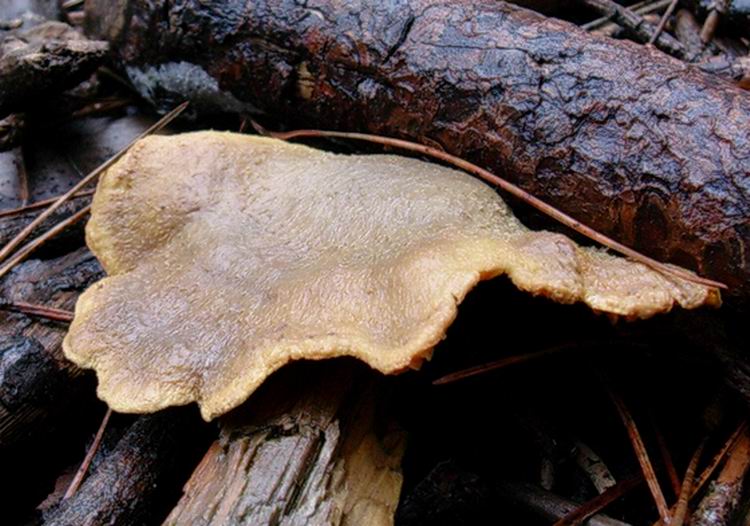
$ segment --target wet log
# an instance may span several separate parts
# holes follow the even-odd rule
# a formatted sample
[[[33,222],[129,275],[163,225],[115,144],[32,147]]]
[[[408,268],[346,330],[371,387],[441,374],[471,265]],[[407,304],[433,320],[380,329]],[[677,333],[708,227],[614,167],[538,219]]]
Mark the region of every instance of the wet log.
[[[180,486],[200,457],[200,449],[208,442],[206,424],[202,422],[195,407],[166,410],[156,414],[140,417],[122,437],[113,451],[105,457],[73,497],[65,501],[53,512],[46,517],[45,526],[96,526],[104,524],[120,524],[135,525],[158,524],[170,508],[164,508],[179,495]]]
[[[26,29],[20,29],[9,35],[1,37],[0,46],[0,118],[11,112],[22,110],[30,103],[37,103],[40,99],[74,86],[90,75],[105,59],[108,47],[105,42],[88,40],[68,25],[58,22],[46,22],[40,25]]]
[[[171,525],[244,525],[267,524],[299,525],[392,524],[400,493],[402,479],[400,466],[405,446],[405,434],[382,414],[384,395],[381,379],[361,365],[350,362],[293,364],[278,372],[247,402],[222,422],[220,439],[214,442],[186,485],[183,497],[164,523]]]
[[[198,107],[264,113],[293,126],[365,131],[434,144],[497,172],[591,226],[659,259],[673,262],[729,284],[734,295],[750,299],[750,140],[750,94],[654,49],[586,33],[575,26],[494,0],[471,2],[412,0],[338,3],[330,0],[302,3],[280,0],[239,3],[227,0],[195,1],[160,5],[139,0],[86,1],[88,32],[111,42],[125,72],[144,96],[164,109],[187,97],[196,102]]]

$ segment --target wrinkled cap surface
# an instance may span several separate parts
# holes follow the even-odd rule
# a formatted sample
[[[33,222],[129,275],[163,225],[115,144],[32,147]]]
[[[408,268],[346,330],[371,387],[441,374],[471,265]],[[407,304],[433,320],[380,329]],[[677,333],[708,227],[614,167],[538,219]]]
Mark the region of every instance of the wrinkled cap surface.
[[[391,155],[338,155],[272,139],[218,132],[200,132],[167,137],[154,136],[144,139],[101,177],[87,230],[87,242],[109,275],[81,295],[63,350],[78,365],[97,370],[100,396],[117,412],[147,412],[196,401],[207,420],[238,406],[275,370],[291,360],[352,356],[387,374],[401,371],[420,362],[443,337],[465,295],[481,280],[506,273],[518,288],[565,303],[582,301],[595,310],[630,317],[644,317],[670,310],[675,303],[687,308],[718,302],[717,291],[657,273],[642,265],[590,248],[580,248],[564,235],[526,230],[492,188],[464,173],[417,160]]]

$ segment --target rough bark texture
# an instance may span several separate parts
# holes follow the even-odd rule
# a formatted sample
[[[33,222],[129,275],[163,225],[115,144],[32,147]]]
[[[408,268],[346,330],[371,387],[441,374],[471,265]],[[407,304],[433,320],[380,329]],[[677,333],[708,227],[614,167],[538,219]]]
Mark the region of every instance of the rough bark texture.
[[[29,102],[38,104],[39,97],[45,97],[76,85],[93,72],[105,59],[108,47],[106,43],[91,41],[84,38],[71,27],[59,22],[47,22],[30,29],[25,29],[4,37],[0,43],[0,117],[23,108]]]
[[[6,448],[48,427],[51,419],[64,418],[65,413],[73,410],[77,395],[85,385],[83,381],[84,372],[65,359],[60,346],[67,329],[67,325],[0,310],[0,448]],[[25,302],[66,309],[72,309],[79,294],[89,285],[103,276],[102,268],[88,250],[83,249],[52,261],[30,261],[20,266],[0,283],[0,295],[4,300]]]
[[[494,0],[477,1],[390,0],[383,2],[261,0],[249,3],[232,0],[195,1],[87,0],[88,30],[110,40],[132,81],[145,96],[166,108],[185,97],[232,111],[262,111],[296,126],[368,131],[433,144],[492,169],[590,225],[657,258],[672,261],[729,284],[736,295],[750,296],[750,94],[651,48],[588,34],[572,25]]]
[[[44,524],[48,526],[96,526],[106,524],[141,525],[158,523],[159,512],[169,501],[169,497],[184,479],[198,460],[198,447],[206,442],[205,427],[194,408],[180,408],[142,417],[137,420],[119,442],[114,450],[87,479],[76,494],[46,518]]]
[[[382,391],[372,373],[350,361],[313,364],[295,364],[279,372],[245,405],[239,408],[222,423],[221,438],[213,444],[184,488],[185,495],[165,522],[170,525],[244,525],[267,524],[292,525],[321,524],[333,525],[392,524],[401,489],[400,465],[405,446],[405,434],[378,415],[378,400],[382,400]]]

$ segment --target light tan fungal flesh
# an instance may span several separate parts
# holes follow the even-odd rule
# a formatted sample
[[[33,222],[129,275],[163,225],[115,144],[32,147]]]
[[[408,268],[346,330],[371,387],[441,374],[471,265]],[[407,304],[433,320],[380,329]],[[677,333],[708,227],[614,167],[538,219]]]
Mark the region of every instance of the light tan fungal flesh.
[[[687,308],[719,303],[718,291],[660,274],[646,267],[592,248],[580,248],[564,235],[526,230],[492,188],[462,172],[395,155],[337,155],[272,139],[218,132],[201,132],[167,137],[153,136],[140,141],[100,179],[87,231],[87,242],[109,275],[81,295],[64,347],[67,357],[82,367],[97,369],[100,396],[117,412],[147,412],[196,401],[207,420],[238,406],[275,370],[291,360],[354,356],[385,373],[399,372],[420,361],[443,337],[465,295],[481,280],[506,273],[518,288],[565,303],[581,301],[596,310],[628,317],[645,317],[670,310],[675,303]]]

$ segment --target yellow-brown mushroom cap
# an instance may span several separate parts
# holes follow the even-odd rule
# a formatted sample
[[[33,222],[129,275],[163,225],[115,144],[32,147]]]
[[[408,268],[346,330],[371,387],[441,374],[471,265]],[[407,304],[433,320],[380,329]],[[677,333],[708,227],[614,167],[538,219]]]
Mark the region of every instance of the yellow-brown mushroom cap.
[[[670,310],[675,303],[688,308],[719,301],[718,291],[661,274],[643,266],[592,248],[581,248],[563,235],[527,230],[492,189],[464,173],[413,159],[390,155],[338,155],[272,139],[218,132],[200,132],[174,136],[145,138],[101,177],[86,232],[88,244],[109,275],[81,295],[64,347],[66,356],[82,367],[97,369],[99,396],[118,412],[147,412],[197,401],[206,420],[224,413],[242,403],[272,372],[290,360],[354,356],[386,374],[404,370],[432,351],[456,316],[457,305],[478,281],[504,273],[521,289],[565,303],[581,301],[596,310],[629,317],[645,317]]]

